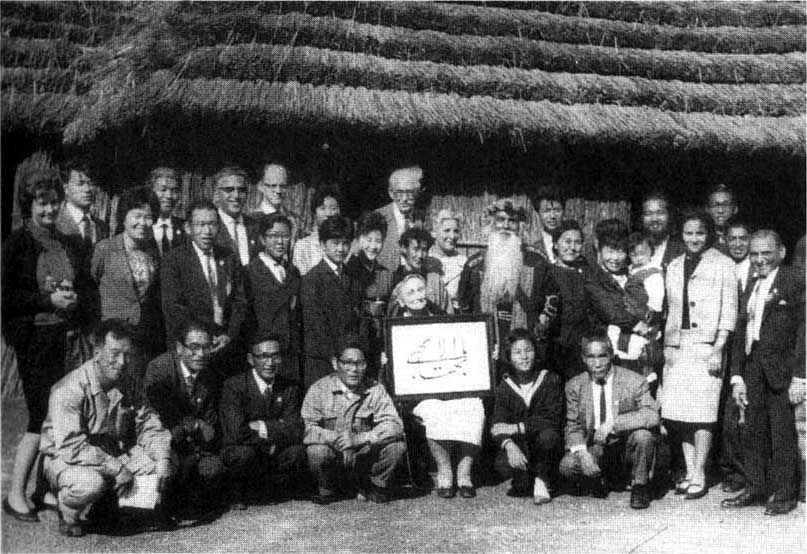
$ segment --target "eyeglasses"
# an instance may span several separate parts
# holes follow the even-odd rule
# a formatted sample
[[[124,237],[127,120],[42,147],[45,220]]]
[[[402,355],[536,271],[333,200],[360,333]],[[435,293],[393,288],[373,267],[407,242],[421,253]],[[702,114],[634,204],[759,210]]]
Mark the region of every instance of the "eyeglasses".
[[[359,361],[355,360],[350,360],[338,359],[339,363],[344,366],[349,368],[364,369],[367,367],[367,362],[363,360]]]
[[[261,184],[266,188],[271,189],[280,189],[284,190],[290,187],[289,186],[289,185],[285,183],[265,183],[265,182]]]
[[[274,241],[289,241],[291,237],[290,234],[268,233],[265,236],[267,240]]]
[[[218,190],[224,193],[229,195],[233,193],[241,195],[241,194],[246,195],[247,193],[247,188],[243,187],[219,187]]]
[[[282,362],[282,355],[279,353],[264,353],[254,354],[253,352],[252,356],[256,359],[262,362],[270,361],[275,362]]]
[[[707,205],[712,209],[725,208],[730,208],[734,205],[733,204],[732,202],[711,202]]]
[[[187,345],[183,344],[183,347],[189,351],[194,354],[200,354],[198,353],[207,354],[212,351],[212,345],[206,344],[202,344],[192,343]]]
[[[392,194],[396,196],[410,198],[416,198],[420,194],[421,190],[419,189],[411,190],[413,189],[392,189]]]

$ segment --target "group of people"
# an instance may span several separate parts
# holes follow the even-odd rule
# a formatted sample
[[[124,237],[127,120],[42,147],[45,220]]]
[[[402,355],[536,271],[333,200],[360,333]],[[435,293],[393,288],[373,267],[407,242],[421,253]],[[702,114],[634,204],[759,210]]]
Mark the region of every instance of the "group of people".
[[[423,172],[419,167],[401,167],[388,176],[390,203],[351,222],[340,214],[343,201],[338,187],[317,188],[311,202],[312,229],[283,204],[290,184],[287,168],[274,163],[263,166],[256,184],[263,197],[257,213],[244,213],[250,177],[239,167],[225,167],[213,176],[214,198],[194,200],[177,218],[180,178],[175,170],[161,166],[150,173],[147,185],[126,190],[117,202],[118,235],[91,213],[96,189],[88,167],[72,161],[62,173],[35,169],[21,176],[17,202],[25,222],[3,244],[2,304],[4,337],[15,349],[29,415],[28,428],[17,449],[5,511],[21,521],[37,521],[36,509],[54,495],[63,535],[80,536],[110,514],[136,483],[153,483],[154,502],[167,523],[223,502],[236,511],[261,498],[301,493],[320,505],[353,495],[376,503],[393,499],[401,474],[424,467],[439,498],[475,498],[475,462],[491,453],[493,471],[512,482],[508,493],[545,504],[563,488],[599,497],[629,487],[631,508],[649,507],[660,445],[670,446],[675,493],[693,500],[707,495],[710,459],[722,469],[724,490],[743,493],[722,502],[726,508],[765,504],[769,516],[789,512],[803,496],[804,418],[804,255],[783,267],[786,250],[775,230],[755,230],[739,219],[734,191],[722,184],[710,192],[705,207],[685,213],[675,233],[671,203],[662,192],[648,193],[641,203],[640,229],[632,234],[620,219],[599,221],[589,242],[578,222],[564,217],[564,200],[558,189],[540,188],[532,197],[542,230],[536,242],[523,239],[524,210],[503,199],[487,209],[491,224],[486,246],[469,257],[459,250],[463,215],[441,209],[430,221],[418,207]],[[492,321],[496,380],[491,396],[410,401],[393,397],[387,372],[385,322],[390,318],[442,316],[485,313]],[[38,481],[33,497],[25,492],[31,475]]]

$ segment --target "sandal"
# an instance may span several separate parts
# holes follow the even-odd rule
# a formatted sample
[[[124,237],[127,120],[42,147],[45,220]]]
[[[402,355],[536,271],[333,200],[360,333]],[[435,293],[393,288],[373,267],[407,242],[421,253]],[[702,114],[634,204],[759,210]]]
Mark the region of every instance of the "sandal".
[[[699,483],[691,483],[686,491],[685,499],[688,500],[698,499],[703,497],[708,493],[708,489],[705,484]]]
[[[681,495],[686,494],[691,484],[689,480],[685,478],[680,481],[676,484],[675,491],[674,495]]]

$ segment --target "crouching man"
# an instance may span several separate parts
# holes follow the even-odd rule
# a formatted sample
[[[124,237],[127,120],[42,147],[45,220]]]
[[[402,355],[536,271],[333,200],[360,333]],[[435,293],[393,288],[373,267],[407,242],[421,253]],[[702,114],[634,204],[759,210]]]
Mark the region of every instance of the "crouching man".
[[[253,490],[253,497],[300,486],[306,467],[305,450],[302,444],[303,425],[300,416],[301,392],[296,384],[277,375],[284,372],[284,357],[281,351],[281,339],[279,335],[265,334],[253,338],[247,357],[249,367],[242,373],[232,377],[224,383],[219,407],[223,438],[222,455],[230,477],[230,508],[236,510],[246,509],[246,490]]]
[[[173,349],[152,360],[146,368],[143,387],[146,402],[159,416],[163,426],[171,432],[173,450],[178,459],[178,470],[168,495],[172,498],[167,510],[173,516],[186,515],[198,519],[210,514],[209,510],[217,504],[224,475],[224,467],[218,454],[219,446],[217,400],[215,383],[219,382],[215,369],[211,366],[212,332],[205,323],[189,320],[180,325]]]
[[[613,347],[605,331],[593,331],[584,335],[581,341],[582,356],[588,372],[576,376],[566,383],[567,415],[565,434],[565,444],[567,452],[560,463],[559,472],[565,477],[582,483],[587,492],[596,497],[605,497],[610,489],[625,488],[623,468],[630,468],[632,477],[631,508],[638,509],[648,508],[650,501],[649,479],[656,446],[656,435],[659,424],[658,408],[649,391],[649,385],[643,377],[627,369],[612,365]]]
[[[127,324],[117,319],[110,319],[100,323],[93,335],[94,357],[53,385],[49,401],[48,415],[43,425],[40,447],[43,457],[45,477],[58,494],[59,530],[64,536],[77,537],[85,534],[91,508],[108,493],[113,500],[129,494],[136,477],[152,475],[157,477],[159,495],[165,488],[173,472],[170,444],[172,434],[164,429],[156,413],[148,408],[134,405],[132,388],[127,373],[132,349],[131,330]]]
[[[367,364],[363,350],[357,342],[347,341],[338,351],[337,357],[332,361],[336,372],[321,378],[311,386],[304,400],[301,412],[305,425],[304,440],[309,466],[318,484],[318,492],[311,498],[314,503],[325,505],[339,498],[337,491],[340,484],[343,492],[351,492],[358,487],[359,497],[381,504],[391,499],[389,481],[402,460],[406,449],[403,440],[403,425],[391,399],[382,385],[365,377]],[[339,483],[336,476],[341,473],[346,478]]]

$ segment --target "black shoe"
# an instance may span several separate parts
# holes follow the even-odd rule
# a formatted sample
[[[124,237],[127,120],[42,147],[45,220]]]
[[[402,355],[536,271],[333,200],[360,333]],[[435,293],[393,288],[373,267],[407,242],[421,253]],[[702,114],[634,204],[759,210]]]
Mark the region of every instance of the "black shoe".
[[[10,515],[16,519],[23,522],[31,523],[39,521],[36,511],[32,510],[25,512],[21,512],[14,509],[9,503],[7,497],[3,502],[3,510],[6,514]]]
[[[746,491],[735,497],[727,499],[721,500],[721,507],[726,508],[740,508],[752,506],[760,506],[765,503],[763,498],[754,495],[746,490]]]
[[[686,500],[692,500],[701,498],[705,496],[709,491],[708,487],[704,484],[695,483],[691,483],[687,490],[685,497]]]
[[[461,498],[468,499],[475,498],[477,495],[475,488],[472,486],[459,486],[459,495]]]
[[[379,504],[388,502],[392,499],[392,495],[391,491],[387,488],[383,488],[373,485],[369,489],[362,494],[368,501]]]
[[[772,501],[767,503],[764,515],[771,516],[782,515],[788,513],[796,508],[798,502],[795,500],[781,501]]]
[[[721,487],[722,491],[729,493],[737,493],[745,488],[745,484],[740,482],[734,481],[725,481]]]
[[[584,478],[581,484],[583,489],[588,495],[599,499],[603,499],[607,498],[609,491],[605,481],[600,477],[592,477],[590,478]]]
[[[450,499],[454,497],[456,493],[455,487],[451,486],[449,487],[440,487],[435,489],[437,496],[444,499]]]
[[[531,491],[525,488],[515,487],[511,487],[506,494],[508,497],[512,497],[519,498],[529,497],[533,494]]]
[[[76,523],[68,523],[64,520],[62,515],[60,511],[58,513],[59,521],[59,525],[58,529],[60,534],[64,536],[73,538],[85,536],[86,532],[85,528],[81,525]]]
[[[650,491],[647,485],[639,485],[637,484],[632,487],[630,501],[630,507],[633,509],[645,509],[649,507],[651,499]]]
[[[310,497],[310,501],[318,505],[323,506],[330,504],[338,500],[339,498],[338,494],[333,493],[325,494],[315,493]]]

